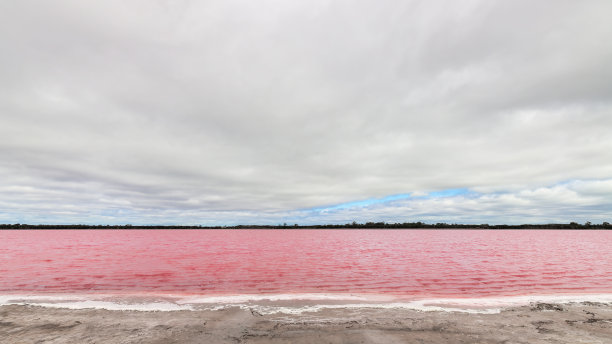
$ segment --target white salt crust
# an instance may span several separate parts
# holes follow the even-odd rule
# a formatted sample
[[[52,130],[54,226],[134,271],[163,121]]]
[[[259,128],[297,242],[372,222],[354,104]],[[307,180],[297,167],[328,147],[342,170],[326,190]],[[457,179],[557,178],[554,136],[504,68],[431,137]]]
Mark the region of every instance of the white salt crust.
[[[164,311],[217,310],[233,307],[251,309],[263,314],[299,314],[320,311],[326,309],[352,309],[367,308],[390,309],[405,309],[421,311],[441,311],[475,313],[498,313],[504,308],[521,306],[539,302],[561,304],[568,303],[589,302],[612,303],[612,294],[554,295],[535,295],[476,298],[437,298],[403,301],[384,295],[330,294],[312,294],[236,295],[196,296],[192,295],[186,296],[170,294],[106,295],[99,294],[61,295],[0,295],[0,305],[28,305],[57,308],[78,309],[101,309],[121,311]],[[279,305],[274,303],[284,303]]]

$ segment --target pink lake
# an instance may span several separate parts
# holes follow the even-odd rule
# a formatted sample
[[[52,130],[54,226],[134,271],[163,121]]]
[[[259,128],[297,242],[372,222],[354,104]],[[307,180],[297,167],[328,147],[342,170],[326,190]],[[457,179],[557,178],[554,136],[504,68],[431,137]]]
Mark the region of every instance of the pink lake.
[[[0,294],[46,293],[177,293],[209,295],[233,294],[350,293],[391,295],[406,298],[441,297],[482,297],[576,293],[612,293],[612,231],[525,230],[218,230],[20,230],[16,231],[0,231]]]

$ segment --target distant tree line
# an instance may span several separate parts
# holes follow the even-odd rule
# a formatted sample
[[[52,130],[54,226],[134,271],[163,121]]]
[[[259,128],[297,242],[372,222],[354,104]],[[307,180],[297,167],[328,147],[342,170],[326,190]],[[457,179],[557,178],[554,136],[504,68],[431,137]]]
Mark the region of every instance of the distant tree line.
[[[389,223],[385,222],[373,222],[359,223],[355,222],[343,224],[301,225],[296,224],[290,225],[285,224],[271,225],[247,225],[225,226],[207,226],[195,225],[191,226],[177,225],[166,225],[162,226],[154,225],[133,225],[129,224],[121,225],[88,225],[82,224],[58,225],[40,224],[36,225],[24,224],[0,224],[0,230],[5,229],[110,229],[131,229],[135,230],[140,229],[493,229],[567,229],[612,229],[612,225],[607,222],[596,224],[589,222],[582,224],[576,222],[572,222],[565,224],[526,224],[516,225],[494,224],[457,224],[439,223],[431,224],[420,222]]]

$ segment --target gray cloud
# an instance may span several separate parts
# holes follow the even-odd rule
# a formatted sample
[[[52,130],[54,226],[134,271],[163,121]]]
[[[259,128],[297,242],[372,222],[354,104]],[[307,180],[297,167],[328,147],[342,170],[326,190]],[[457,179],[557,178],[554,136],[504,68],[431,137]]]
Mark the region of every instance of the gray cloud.
[[[472,2],[403,1],[379,3],[368,1],[249,2],[245,1],[174,2],[144,1],[89,4],[69,0],[52,2],[26,1],[0,4],[0,38],[5,52],[0,57],[0,157],[0,222],[174,222],[261,222],[294,216],[306,220],[315,215],[298,210],[404,193],[466,188],[485,195],[506,192],[517,194],[570,180],[587,182],[612,178],[612,82],[612,34],[607,16],[612,10],[609,1]],[[483,196],[477,206],[467,198],[459,209],[468,214],[490,200]],[[490,210],[490,222],[512,220],[500,209]],[[446,218],[445,202],[430,210],[432,218]],[[578,199],[563,214],[582,216]],[[533,209],[556,206],[552,199],[542,199]],[[369,212],[384,221],[392,214]],[[515,218],[533,219],[528,212]],[[451,214],[460,221],[462,212]]]

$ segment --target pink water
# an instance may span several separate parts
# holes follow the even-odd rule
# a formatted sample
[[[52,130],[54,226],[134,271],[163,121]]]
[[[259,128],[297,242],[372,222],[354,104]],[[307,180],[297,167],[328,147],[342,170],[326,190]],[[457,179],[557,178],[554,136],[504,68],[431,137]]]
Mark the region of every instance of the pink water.
[[[121,293],[160,292],[196,294],[343,293],[384,294],[405,297],[478,297],[533,294],[581,293],[612,293],[612,231],[570,231],[386,230],[137,230],[127,231],[105,230],[63,230],[29,231],[0,231],[0,293]]]

